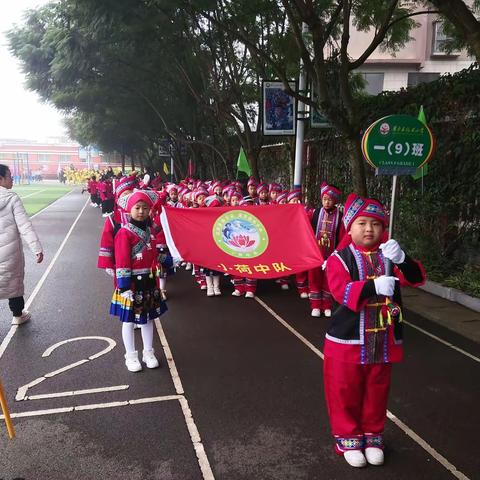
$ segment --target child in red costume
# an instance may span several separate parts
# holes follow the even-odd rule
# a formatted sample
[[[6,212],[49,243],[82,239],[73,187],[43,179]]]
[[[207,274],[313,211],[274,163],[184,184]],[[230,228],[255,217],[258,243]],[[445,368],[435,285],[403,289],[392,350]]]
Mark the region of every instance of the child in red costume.
[[[125,348],[125,363],[129,371],[135,372],[143,370],[135,348],[134,329],[135,324],[140,324],[143,343],[143,354],[142,359],[146,364],[147,368],[156,368],[160,365],[154,354],[153,345],[153,321],[167,310],[166,303],[162,300],[157,278],[161,263],[170,267],[173,263],[171,257],[159,255],[156,248],[156,240],[148,226],[150,209],[157,199],[157,195],[152,191],[137,190],[132,193],[119,198],[119,205],[126,211],[130,212],[130,221],[121,227],[115,237],[115,268],[116,288],[114,292],[110,309],[111,314],[118,317],[122,323],[122,337]]]
[[[324,352],[324,382],[326,401],[332,432],[335,438],[335,449],[351,466],[362,467],[369,463],[373,465],[383,465],[383,433],[386,415],[392,363],[402,360],[403,355],[402,338],[402,319],[400,285],[419,286],[425,282],[425,273],[421,264],[407,256],[395,240],[387,240],[387,219],[383,206],[376,200],[350,194],[346,202],[343,220],[347,234],[327,261],[327,273],[330,290],[334,300],[331,324],[327,330]],[[393,276],[386,276],[386,260],[393,262]]]
[[[312,227],[322,256],[325,262],[335,249],[343,237],[345,233],[342,221],[342,213],[336,205],[340,202],[341,192],[337,187],[328,184],[324,182],[321,186],[321,197],[322,207],[313,211],[311,221]],[[308,271],[308,282],[311,316],[320,318],[322,311],[326,317],[331,317],[332,299],[329,288],[326,273],[322,266]]]

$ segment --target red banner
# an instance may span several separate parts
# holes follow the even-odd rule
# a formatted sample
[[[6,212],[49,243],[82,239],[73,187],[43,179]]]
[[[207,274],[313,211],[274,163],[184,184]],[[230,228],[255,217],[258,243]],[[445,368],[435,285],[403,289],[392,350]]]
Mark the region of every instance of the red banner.
[[[164,207],[161,217],[169,248],[173,256],[178,256],[189,262],[209,269],[247,278],[277,278],[309,270],[322,265],[323,261],[309,221],[303,206],[297,204],[247,207],[220,207],[188,209]]]

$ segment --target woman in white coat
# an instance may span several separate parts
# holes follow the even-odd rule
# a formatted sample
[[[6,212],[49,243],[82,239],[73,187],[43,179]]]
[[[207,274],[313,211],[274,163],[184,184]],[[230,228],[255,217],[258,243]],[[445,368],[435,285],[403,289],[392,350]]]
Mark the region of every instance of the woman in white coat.
[[[30,313],[24,310],[24,268],[25,264],[23,250],[22,237],[36,257],[37,263],[41,263],[43,259],[43,250],[41,244],[19,196],[11,190],[12,186],[12,177],[8,166],[0,164],[0,299],[8,299],[10,308],[13,314],[12,325],[18,325],[24,323],[31,318]]]

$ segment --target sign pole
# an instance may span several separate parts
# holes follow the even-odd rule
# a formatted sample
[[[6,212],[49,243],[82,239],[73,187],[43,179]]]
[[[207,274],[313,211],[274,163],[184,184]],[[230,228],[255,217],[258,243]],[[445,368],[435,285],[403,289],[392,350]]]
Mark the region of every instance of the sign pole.
[[[391,204],[390,208],[389,229],[389,238],[392,238],[393,234],[394,224],[394,215],[396,199],[397,187],[398,176],[394,174],[392,181],[392,189]]]
[[[7,403],[5,394],[1,382],[0,383],[0,402],[2,411],[4,416],[4,420],[6,425],[8,434],[10,439],[13,439],[15,436],[15,431],[11,419]]]
[[[299,100],[298,105],[296,136],[295,161],[293,188],[300,188],[302,181],[302,174],[304,142],[305,116],[305,111],[306,105]],[[299,93],[306,96],[306,75],[303,62],[301,58],[300,63],[299,86]],[[306,23],[302,23],[302,34],[305,35],[308,31],[308,27]]]

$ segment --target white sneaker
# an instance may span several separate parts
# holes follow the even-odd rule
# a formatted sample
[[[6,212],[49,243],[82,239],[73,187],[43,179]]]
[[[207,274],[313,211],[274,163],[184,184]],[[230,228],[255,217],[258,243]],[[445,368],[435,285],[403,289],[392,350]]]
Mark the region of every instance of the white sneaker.
[[[312,308],[311,315],[313,317],[320,317],[321,315],[321,313],[320,309],[316,308],[314,308],[313,310]]]
[[[300,298],[305,299],[309,298],[308,297],[308,293],[304,292],[303,291],[300,295]]]
[[[282,290],[289,290],[289,285],[287,284],[282,284],[281,287]]]
[[[235,290],[232,292],[232,296],[236,296],[237,297],[242,296],[242,292],[239,291],[239,290]]]
[[[185,269],[186,271],[187,269],[187,271],[192,269],[192,265],[191,263],[187,263]]]
[[[254,298],[255,296],[253,292],[246,292],[245,294],[245,298]]]
[[[139,360],[137,351],[133,351],[135,352],[130,352],[125,354],[125,364],[127,368],[130,372],[137,372],[142,370],[142,366]]]
[[[27,322],[31,319],[31,314],[27,311],[23,311],[21,315],[22,316],[14,316],[12,320],[12,325],[20,325]]]
[[[348,464],[352,466],[353,467],[362,468],[360,467],[364,467],[368,464],[367,463],[366,459],[361,450],[351,450],[344,452],[344,457]]]
[[[330,309],[326,309],[325,311],[324,309],[324,316],[327,317],[331,317],[331,311]]]
[[[379,465],[383,465],[384,461],[384,453],[382,449],[377,447],[367,447],[365,450],[365,455],[366,459],[369,464],[379,466]]]
[[[200,288],[200,290],[207,290],[207,285],[201,285]]]
[[[150,350],[143,350],[143,352],[142,361],[146,364],[147,368],[154,369],[152,368],[157,368],[159,367],[159,363],[157,359],[154,354],[154,350]]]
[[[134,330],[140,329],[141,328],[140,324],[136,323],[134,323]]]

